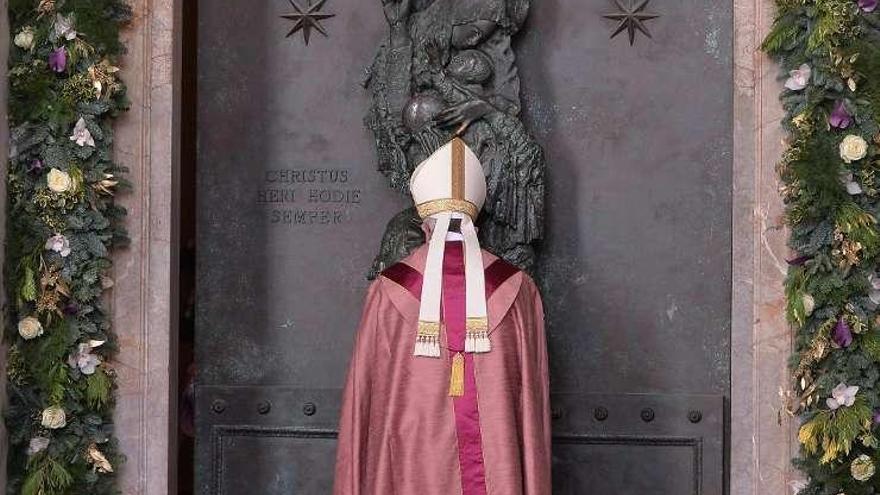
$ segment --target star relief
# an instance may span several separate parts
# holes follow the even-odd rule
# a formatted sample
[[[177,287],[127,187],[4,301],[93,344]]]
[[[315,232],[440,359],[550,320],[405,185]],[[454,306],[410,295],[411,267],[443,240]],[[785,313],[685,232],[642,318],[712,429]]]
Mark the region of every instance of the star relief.
[[[293,26],[286,36],[289,37],[302,30],[305,45],[309,44],[312,28],[327,37],[327,33],[321,23],[321,21],[335,16],[335,14],[323,13],[321,10],[327,0],[319,0],[313,4],[308,0],[308,8],[303,8],[298,5],[295,0],[288,0],[295,11],[280,16],[295,22]]]
[[[627,32],[631,47],[634,43],[635,37],[637,29],[649,38],[653,38],[644,22],[660,17],[660,15],[647,12],[645,10],[651,0],[613,0],[620,12],[603,15],[604,18],[618,21],[618,25],[611,35],[612,39],[623,32]],[[623,1],[627,1],[627,5],[623,5]]]

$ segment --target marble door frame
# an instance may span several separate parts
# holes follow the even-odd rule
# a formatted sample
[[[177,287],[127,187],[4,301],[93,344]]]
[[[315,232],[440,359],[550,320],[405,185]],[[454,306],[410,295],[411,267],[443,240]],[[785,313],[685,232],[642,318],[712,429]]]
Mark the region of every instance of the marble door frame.
[[[119,337],[120,351],[116,365],[119,386],[116,413],[116,432],[127,461],[121,469],[121,492],[130,495],[163,495],[176,493],[176,365],[178,244],[180,83],[182,2],[196,0],[129,0],[135,16],[123,33],[128,50],[121,64],[122,76],[127,85],[132,108],[116,124],[115,158],[130,168],[129,178],[133,184],[133,193],[120,195],[119,200],[128,210],[127,225],[131,240],[131,246],[114,254],[114,287],[111,299],[113,326]]]
[[[735,495],[788,494],[795,475],[791,462],[797,451],[792,418],[784,412],[781,393],[789,387],[788,359],[792,346],[792,333],[784,317],[783,281],[785,277],[788,233],[782,221],[782,208],[775,166],[783,150],[783,133],[779,123],[783,113],[777,98],[783,86],[777,79],[778,69],[758,48],[772,22],[774,9],[773,0],[734,0],[734,120],[733,242],[730,455],[730,494]]]

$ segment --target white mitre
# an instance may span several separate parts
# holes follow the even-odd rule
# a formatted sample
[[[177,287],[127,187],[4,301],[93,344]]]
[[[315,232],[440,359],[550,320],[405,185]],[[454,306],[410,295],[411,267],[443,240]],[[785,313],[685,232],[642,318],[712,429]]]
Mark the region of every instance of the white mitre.
[[[474,223],[485,201],[487,186],[484,172],[477,156],[460,138],[457,137],[436,151],[416,168],[411,176],[410,187],[418,212],[422,220],[434,220],[423,277],[419,316],[418,333],[414,354],[418,356],[440,357],[442,269],[446,239],[451,218],[460,218],[464,246],[466,291],[466,329],[465,352],[477,353],[490,352],[491,346],[488,334],[487,304],[485,294],[485,283],[482,256]]]

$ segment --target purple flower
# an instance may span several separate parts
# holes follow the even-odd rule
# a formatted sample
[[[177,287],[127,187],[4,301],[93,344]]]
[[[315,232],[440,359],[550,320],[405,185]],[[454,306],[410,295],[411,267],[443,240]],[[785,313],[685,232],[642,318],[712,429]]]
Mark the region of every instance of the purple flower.
[[[72,302],[70,302],[63,308],[63,312],[65,315],[72,316],[76,316],[79,312],[79,307],[76,303]]]
[[[67,62],[67,55],[65,47],[59,47],[59,48],[51,52],[49,56],[48,61],[50,68],[54,71],[59,73],[65,71]]]
[[[875,425],[880,424],[880,409],[875,409],[873,413],[872,420]]]
[[[842,316],[838,321],[833,330],[832,338],[833,342],[842,348],[849,347],[853,340],[852,332],[850,327]]]
[[[42,171],[43,167],[43,161],[38,158],[32,161],[27,170],[28,173],[38,173]]]
[[[787,264],[791,266],[801,266],[805,265],[807,261],[813,260],[813,256],[807,255],[803,255],[790,260],[786,260]]]
[[[858,0],[858,5],[864,12],[869,13],[873,12],[878,7],[878,3],[880,3],[880,0]]]
[[[833,110],[829,118],[829,123],[833,128],[846,129],[851,125],[853,121],[852,117],[847,110],[843,101],[837,101]]]

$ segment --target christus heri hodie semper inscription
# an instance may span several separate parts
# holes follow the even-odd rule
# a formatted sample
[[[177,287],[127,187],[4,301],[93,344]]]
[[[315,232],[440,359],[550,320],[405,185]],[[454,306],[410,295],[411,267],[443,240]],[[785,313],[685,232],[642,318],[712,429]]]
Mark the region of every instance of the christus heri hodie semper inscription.
[[[362,189],[353,184],[351,170],[347,168],[279,168],[264,171],[261,184],[256,195],[256,203],[263,206],[268,223],[280,226],[332,226],[351,222],[352,211],[360,206],[362,199]]]

